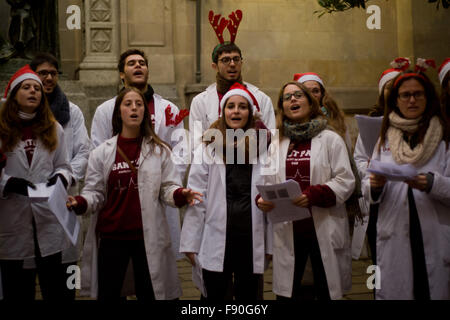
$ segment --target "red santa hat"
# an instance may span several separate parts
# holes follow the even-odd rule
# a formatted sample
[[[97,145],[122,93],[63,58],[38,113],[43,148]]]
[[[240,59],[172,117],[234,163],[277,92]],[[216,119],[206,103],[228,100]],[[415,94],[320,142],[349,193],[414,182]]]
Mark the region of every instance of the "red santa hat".
[[[381,75],[379,82],[379,94],[381,94],[383,90],[384,85],[388,82],[393,79],[397,76],[403,71],[404,71],[408,69],[410,65],[410,61],[408,58],[400,57],[394,60],[389,64],[393,67],[392,68],[385,70]]]
[[[322,80],[319,76],[318,74],[312,72],[309,72],[305,73],[298,73],[294,74],[294,81],[296,81],[300,83],[303,83],[307,81],[315,81],[319,83],[324,87],[324,84]]]
[[[37,81],[42,87],[42,83],[38,75],[33,71],[32,70],[28,64],[27,64],[17,71],[11,78],[6,88],[4,95],[2,99],[4,102],[7,99],[9,94],[13,91],[15,87],[25,80],[31,79]]]
[[[381,94],[383,90],[384,85],[391,80],[401,73],[401,71],[397,69],[393,68],[391,68],[386,70],[381,74],[381,76],[379,82],[379,94]]]
[[[236,95],[244,97],[249,103],[250,107],[253,108],[253,107],[258,105],[257,101],[253,94],[243,85],[239,83],[236,83],[231,86],[229,90],[223,97],[220,103],[220,108],[222,111],[224,107],[227,100],[231,97]]]
[[[446,58],[442,64],[439,69],[439,79],[442,86],[445,77],[450,70],[450,58]]]

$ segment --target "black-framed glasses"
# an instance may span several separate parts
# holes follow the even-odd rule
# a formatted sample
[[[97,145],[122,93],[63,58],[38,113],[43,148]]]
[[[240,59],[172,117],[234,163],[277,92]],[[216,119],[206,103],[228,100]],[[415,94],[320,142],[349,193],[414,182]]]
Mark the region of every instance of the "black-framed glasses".
[[[41,70],[36,73],[41,77],[45,77],[44,78],[48,76],[48,75],[52,75],[50,76],[54,77],[60,74],[60,72],[52,70],[53,71],[45,70]]]
[[[425,92],[423,91],[417,91],[413,92],[403,92],[398,94],[398,98],[403,101],[409,101],[411,97],[414,97],[416,101],[417,100],[421,100],[425,98]]]
[[[306,96],[304,94],[302,91],[294,91],[296,92],[284,94],[283,97],[283,101],[287,101],[291,100],[291,99],[293,95],[296,99],[300,99]]]
[[[236,64],[237,64],[241,63],[243,59],[239,56],[236,56],[232,57],[224,57],[218,60],[224,64],[229,65],[231,62],[232,61]]]

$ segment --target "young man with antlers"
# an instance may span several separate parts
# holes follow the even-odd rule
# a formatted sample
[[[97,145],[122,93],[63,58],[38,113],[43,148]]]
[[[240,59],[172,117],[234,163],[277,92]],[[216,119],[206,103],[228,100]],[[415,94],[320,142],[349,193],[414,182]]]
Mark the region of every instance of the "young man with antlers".
[[[273,105],[271,99],[257,87],[249,83],[243,82],[241,71],[243,63],[242,54],[240,48],[234,43],[239,25],[242,19],[242,11],[238,10],[229,15],[229,20],[218,15],[214,15],[212,10],[209,14],[209,20],[220,42],[214,49],[212,55],[212,67],[216,72],[216,82],[210,85],[206,90],[195,96],[191,104],[190,111],[189,127],[191,134],[194,132],[194,126],[196,122],[201,123],[201,127],[202,133],[206,131],[214,121],[220,117],[221,112],[219,104],[222,98],[232,85],[237,82],[244,84],[247,88],[256,98],[254,112],[260,113],[261,118],[268,129],[275,129],[275,118]],[[223,32],[226,27],[229,31],[231,36],[230,41],[224,41]]]

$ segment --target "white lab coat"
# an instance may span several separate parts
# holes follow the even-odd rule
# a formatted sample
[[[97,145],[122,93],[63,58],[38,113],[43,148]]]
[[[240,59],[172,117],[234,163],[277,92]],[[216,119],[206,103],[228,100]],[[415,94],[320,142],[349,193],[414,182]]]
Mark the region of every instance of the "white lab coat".
[[[176,146],[180,147],[185,150],[184,154],[177,157],[178,161],[175,167],[178,172],[183,182],[189,162],[185,159],[189,156],[188,145],[189,141],[185,131],[183,121],[176,126],[172,125],[166,126],[166,119],[165,110],[169,105],[174,116],[178,115],[179,111],[178,107],[169,101],[154,93],[155,119],[155,132],[158,137],[170,145],[172,149]],[[91,136],[94,147],[98,146],[105,141],[112,137],[112,119],[116,96],[97,107],[93,120],[91,130]],[[169,221],[170,230],[172,242],[172,247],[177,259],[185,257],[178,252],[181,226],[179,210],[176,208],[164,207],[165,212]],[[172,134],[179,129],[179,136],[173,138],[182,140],[172,141]],[[175,155],[174,151],[172,154]]]
[[[363,181],[363,194],[370,199],[371,203],[379,203],[377,226],[377,238],[376,243],[377,261],[381,277],[381,288],[376,291],[376,299],[413,299],[413,282],[412,259],[409,232],[409,222],[408,185],[403,182],[387,181],[379,198],[375,202],[370,196],[370,174],[367,173]],[[445,142],[441,143],[428,163],[417,169],[419,173],[434,172],[434,182],[430,193],[422,192],[413,188],[413,193],[421,227],[431,299],[450,299],[450,152],[446,147]],[[394,163],[387,140],[385,145],[378,154],[378,143],[372,159],[389,163]]]
[[[355,180],[351,168],[345,143],[337,133],[326,129],[313,138],[311,144],[310,171],[310,185],[316,185],[327,184],[336,195],[336,206],[329,208],[312,207],[312,215],[316,232],[331,299],[341,299],[343,294],[351,289],[351,275],[352,267],[350,241],[349,226],[345,203],[354,190]],[[275,294],[291,298],[293,286],[295,257],[294,255],[293,222],[274,224],[273,255],[273,290]],[[280,183],[286,181],[286,160],[290,139],[285,137],[280,143],[279,153],[280,161],[280,168],[276,183]]]
[[[78,188],[78,182],[84,178],[86,172],[87,164],[91,147],[91,142],[86,128],[83,114],[79,107],[71,102],[69,102],[70,112],[70,120],[63,128],[68,153],[68,157],[72,170],[72,185],[69,189],[69,194],[75,195],[79,193]],[[77,246],[72,246],[68,249],[63,251],[62,256],[62,263],[76,262],[79,257],[79,253],[82,243],[81,231],[80,230]]]
[[[203,163],[191,165],[187,187],[204,194],[203,202],[187,209],[184,216],[180,245],[180,252],[193,252],[198,254],[199,261],[203,269],[215,272],[223,272],[226,238],[227,213],[226,192],[226,167],[221,158],[217,159],[214,153],[205,147],[203,154]],[[251,200],[252,216],[253,272],[259,274],[264,274],[265,253],[271,254],[271,234],[267,230],[271,230],[266,221],[265,215],[256,205],[255,200],[258,193],[256,186],[266,184],[265,176],[261,174],[261,166],[258,159],[258,164],[252,165]],[[208,158],[214,164],[209,164],[204,160]]]
[[[14,151],[5,153],[8,159],[7,164],[3,171],[0,182],[0,259],[11,260],[23,260],[35,257],[35,251],[31,219],[35,218],[37,235],[41,255],[45,257],[59,252],[69,247],[70,243],[62,227],[54,214],[50,211],[46,202],[31,202],[28,197],[12,193],[4,196],[4,188],[9,178],[14,177],[26,179],[35,184],[46,183],[48,179],[56,174],[62,174],[68,183],[71,184],[71,168],[67,159],[66,146],[62,127],[57,122],[56,126],[58,143],[56,150],[50,153],[45,148],[40,140],[37,140],[32,162],[30,167],[24,147],[24,142],[20,140]]]
[[[199,134],[200,138],[204,132],[219,118],[219,100],[216,83],[213,83],[202,92],[193,98],[190,108],[189,123],[189,128],[191,137],[194,137],[194,123],[197,121],[201,122],[201,131]],[[255,97],[260,108],[261,119],[268,129],[276,129],[274,109],[271,99],[267,95],[254,85],[247,83],[245,83],[248,89]],[[256,107],[254,107],[254,111],[257,112]],[[201,141],[196,141],[197,145]]]
[[[170,150],[166,149],[163,150],[158,146],[151,152],[149,140],[143,140],[138,168],[138,182],[145,246],[150,275],[156,300],[169,300],[179,298],[182,292],[180,282],[178,277],[176,260],[172,250],[168,223],[162,209],[162,202],[170,206],[174,206],[173,192],[181,186],[181,182],[170,157]],[[91,221],[84,245],[81,278],[82,294],[96,298],[98,293],[97,261],[98,247],[97,238],[95,232],[98,213],[106,202],[108,178],[116,156],[117,135],[99,146],[90,155],[84,188],[81,194],[88,202],[88,212],[92,212]]]

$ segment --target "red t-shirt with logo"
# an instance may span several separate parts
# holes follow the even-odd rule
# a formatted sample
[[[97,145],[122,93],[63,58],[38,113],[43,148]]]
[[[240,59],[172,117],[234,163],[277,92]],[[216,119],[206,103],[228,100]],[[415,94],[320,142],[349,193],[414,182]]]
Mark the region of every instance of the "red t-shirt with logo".
[[[137,173],[133,173],[126,160],[116,151],[116,158],[109,176],[107,188],[107,199],[105,205],[99,214],[96,230],[100,237],[119,240],[138,240],[143,239],[143,232]],[[117,144],[137,170],[142,138],[137,138],[130,139],[124,138],[119,135]]]
[[[295,143],[288,153],[286,161],[286,180],[291,179],[297,181],[301,187],[302,193],[308,197],[310,207],[315,206],[325,208],[334,206],[336,203],[336,196],[329,186],[325,185],[310,185],[310,171],[311,149],[311,140],[304,141]],[[314,226],[311,218],[306,219],[294,222],[294,230],[304,232]]]
[[[33,134],[31,126],[27,126],[23,128],[22,142],[23,140],[25,144],[24,150],[25,149],[26,154],[29,166],[31,166],[32,161],[35,149],[36,149],[36,140]]]

